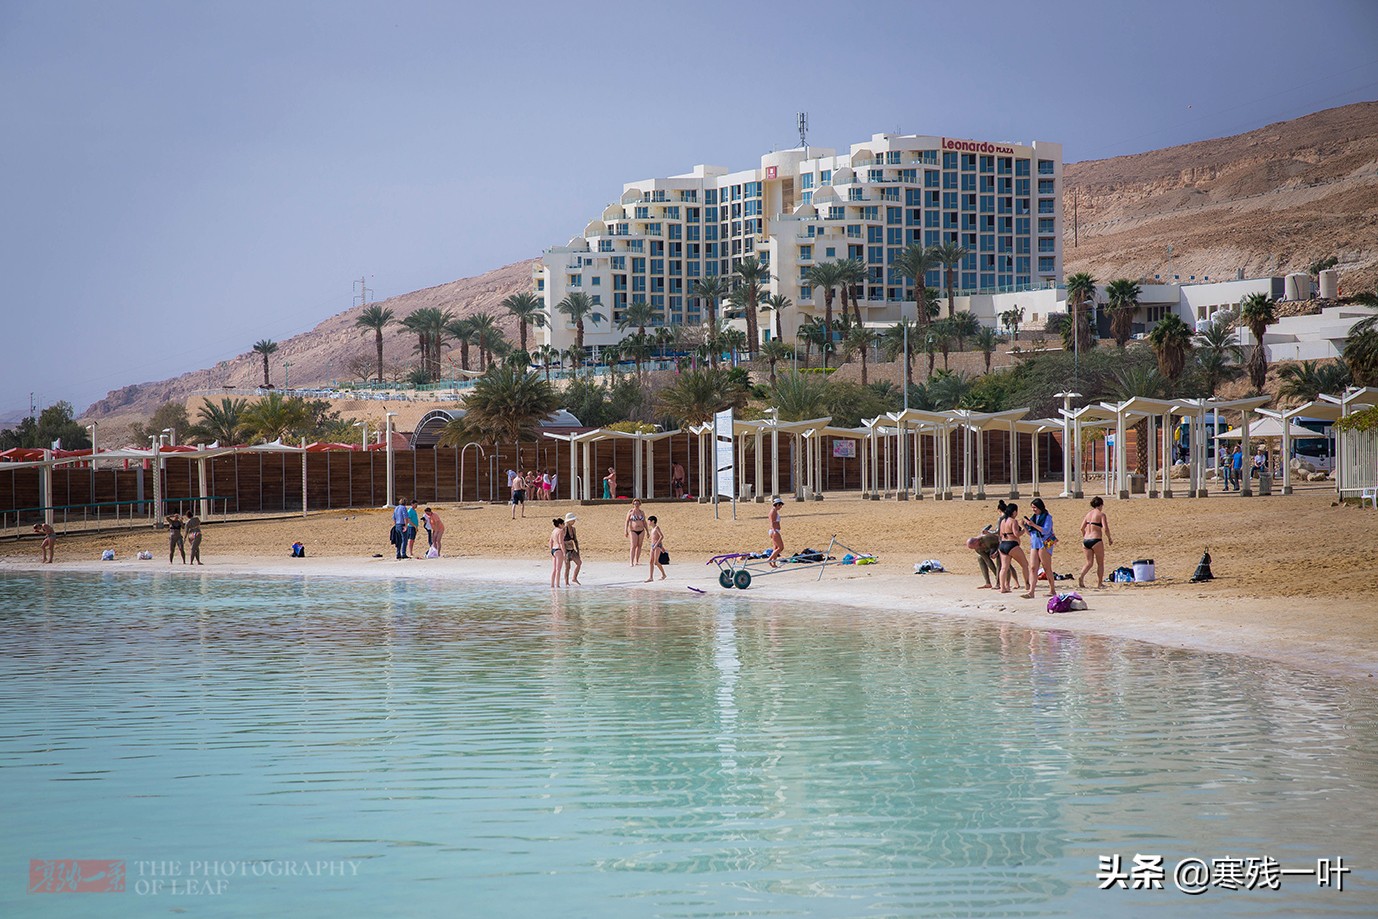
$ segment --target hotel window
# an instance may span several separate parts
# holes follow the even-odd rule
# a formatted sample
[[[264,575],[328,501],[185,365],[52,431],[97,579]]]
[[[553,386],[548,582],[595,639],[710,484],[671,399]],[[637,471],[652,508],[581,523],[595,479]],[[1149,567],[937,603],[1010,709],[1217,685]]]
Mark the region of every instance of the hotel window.
[[[930,170],[925,172],[924,179],[924,184],[925,188],[939,188],[942,180],[942,173],[936,170]]]
[[[882,200],[891,201],[900,201],[900,188],[884,188],[882,191]]]
[[[1054,226],[1055,222],[1055,218],[1045,217],[1040,217],[1038,221],[1038,232],[1041,234],[1051,234],[1055,232]]]
[[[836,257],[836,249],[833,247],[827,247],[825,250],[827,258],[831,259]]]
[[[848,189],[848,201],[863,201],[863,189],[859,187],[852,187]]]
[[[807,285],[802,285],[800,289],[800,296],[802,300],[807,300],[812,298],[812,287]]]
[[[659,240],[651,240],[649,254],[653,256],[659,256],[664,254],[664,242]]]
[[[901,183],[908,184],[917,184],[918,178],[916,169],[902,169],[899,174]]]
[[[1055,199],[1047,198],[1039,200],[1038,211],[1039,214],[1055,214]]]
[[[976,191],[977,185],[977,177],[973,174],[963,174],[961,186],[962,191],[968,191],[972,192]]]
[[[671,240],[680,240],[682,237],[682,224],[669,224],[667,236]]]
[[[979,184],[981,193],[993,193],[995,189],[995,177],[990,175],[981,175]]]
[[[884,173],[882,169],[868,169],[867,181],[873,183],[880,183],[884,181]]]
[[[1043,256],[1038,259],[1038,271],[1041,273],[1050,273],[1054,271],[1054,266],[1055,258]]]
[[[846,228],[846,236],[849,238],[861,238],[861,226],[858,224],[849,224]]]
[[[945,189],[954,190],[958,188],[958,174],[955,172],[943,172],[943,182],[942,187]]]
[[[990,213],[994,211],[995,200],[993,195],[981,195],[979,201],[980,201],[979,208],[982,213]]]
[[[680,208],[677,206],[669,206],[664,209],[664,213],[663,215],[666,220],[678,220],[680,216]]]
[[[811,260],[813,256],[812,253],[813,245],[802,245],[800,248],[799,258],[802,260]]]
[[[1038,183],[1038,194],[1043,195],[1050,195],[1054,194],[1054,179],[1040,179]]]
[[[903,229],[899,227],[889,227],[886,232],[886,241],[887,245],[898,246],[903,244]]]
[[[845,208],[841,206],[830,206],[828,209],[827,219],[832,220],[842,220],[845,216]]]
[[[600,239],[598,242],[598,252],[609,252],[613,251],[613,242],[609,239]]]
[[[1050,176],[1054,175],[1054,161],[1041,159],[1038,162],[1038,174],[1041,176]]]
[[[814,175],[811,173],[803,173],[800,178],[800,189],[812,189],[814,186]]]
[[[1030,176],[1030,161],[1027,159],[1017,159],[1015,162],[1015,176]]]
[[[1051,253],[1055,252],[1055,242],[1054,238],[1046,237],[1041,237],[1038,241],[1038,251],[1041,253]]]
[[[826,185],[831,182],[832,174],[832,170],[822,170],[820,176],[820,185]]]
[[[611,268],[615,271],[624,271],[626,266],[626,256],[613,256],[611,259]]]
[[[997,162],[997,173],[1003,176],[1007,176],[1011,174],[1013,166],[1013,161],[1011,157],[1000,157]]]
[[[601,277],[597,275],[591,276],[591,286],[601,286]]]
[[[577,287],[581,286],[582,282],[580,275],[571,275],[569,279],[569,286],[573,287]]]
[[[634,208],[634,219],[649,219],[649,208],[645,206],[638,206]]]
[[[705,190],[704,195],[704,205],[716,205],[718,201],[718,189],[710,188]],[[709,219],[717,219],[715,218],[706,218]]]
[[[958,154],[955,152],[944,152],[942,156],[942,168],[945,170],[954,170],[958,168]]]
[[[980,170],[983,173],[992,173],[994,170],[994,156],[983,155],[979,158]]]
[[[867,236],[868,242],[875,244],[881,243],[883,239],[884,228],[879,226],[867,227]]]
[[[613,276],[613,287],[614,291],[622,291],[626,290],[627,286],[626,276],[619,274]]]
[[[878,221],[880,218],[880,208],[877,206],[867,206],[862,208],[862,219],[866,221]]]
[[[899,164],[901,161],[901,151],[895,150],[895,151],[886,151],[886,162],[889,164]]]
[[[886,210],[886,222],[890,225],[900,225],[903,220],[903,209],[896,207],[888,207]]]
[[[801,192],[801,203],[806,205],[811,203],[813,192],[809,191]]]
[[[659,275],[664,273],[664,258],[652,258],[650,261],[650,273]]]
[[[976,154],[968,153],[961,154],[961,167],[963,171],[975,171],[977,163],[977,158]]]
[[[646,258],[636,257],[632,259],[632,272],[635,274],[641,274],[645,272]]]

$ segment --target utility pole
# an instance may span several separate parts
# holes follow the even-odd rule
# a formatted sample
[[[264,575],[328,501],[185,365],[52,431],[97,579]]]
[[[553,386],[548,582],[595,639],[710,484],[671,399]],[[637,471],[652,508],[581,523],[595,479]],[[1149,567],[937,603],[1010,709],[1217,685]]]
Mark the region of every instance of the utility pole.
[[[1074,249],[1078,247],[1079,224],[1078,217],[1078,194],[1076,189],[1073,189],[1074,221]]]
[[[354,282],[359,289],[359,293],[354,295],[352,301],[352,305],[356,305],[353,301],[358,301],[357,305],[368,305],[369,301],[369,295],[375,292],[366,287],[366,277],[361,276],[359,280]]]

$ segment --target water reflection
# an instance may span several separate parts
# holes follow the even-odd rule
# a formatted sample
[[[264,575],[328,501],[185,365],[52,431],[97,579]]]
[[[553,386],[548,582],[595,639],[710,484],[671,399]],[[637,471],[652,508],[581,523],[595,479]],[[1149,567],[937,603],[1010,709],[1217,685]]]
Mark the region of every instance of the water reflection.
[[[1017,913],[1054,915],[1144,901],[1095,898],[1096,855],[1156,850],[1170,858],[1265,854],[1293,864],[1378,851],[1368,812],[1378,799],[1374,690],[1268,664],[1074,635],[896,614],[641,593],[468,590],[423,580],[252,579],[106,575],[0,579],[0,759],[11,862],[42,852],[228,858],[278,849],[299,857],[367,858],[372,868],[346,896],[427,880],[415,895],[439,909],[461,893],[477,914],[497,914],[516,890],[533,909],[618,915]],[[1267,902],[1315,915],[1373,898],[1373,867],[1357,863],[1344,899],[1322,899],[1299,882]],[[1210,899],[1213,914],[1249,914],[1260,901],[1241,894]],[[274,897],[318,898],[320,890],[277,890]],[[1173,911],[1205,908],[1171,893]]]

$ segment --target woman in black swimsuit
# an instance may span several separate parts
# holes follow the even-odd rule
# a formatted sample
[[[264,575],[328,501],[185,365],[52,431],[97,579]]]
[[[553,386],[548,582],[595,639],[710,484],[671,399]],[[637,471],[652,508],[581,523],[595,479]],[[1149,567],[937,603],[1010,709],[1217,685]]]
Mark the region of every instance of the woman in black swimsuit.
[[[1091,511],[1085,516],[1082,525],[1083,544],[1085,553],[1085,565],[1078,579],[1079,587],[1086,589],[1084,579],[1093,564],[1097,567],[1098,579],[1096,587],[1104,587],[1104,542],[1113,545],[1107,517],[1103,510],[1103,499],[1097,495],[1090,500]]]
[[[164,518],[168,528],[169,542],[169,565],[173,562],[175,555],[180,551],[183,564],[187,564],[184,539],[182,531],[183,519],[179,514],[173,514]]]
[[[1030,591],[1020,595],[1026,598],[1034,597],[1028,560],[1020,544],[1023,528],[1017,518],[1018,505],[1006,504],[1003,508],[1004,515],[1000,521],[998,534],[1000,540],[998,548],[1001,556],[1000,593],[1010,593],[1009,576],[1013,562],[1018,562],[1023,573],[1024,583],[1030,586]]]

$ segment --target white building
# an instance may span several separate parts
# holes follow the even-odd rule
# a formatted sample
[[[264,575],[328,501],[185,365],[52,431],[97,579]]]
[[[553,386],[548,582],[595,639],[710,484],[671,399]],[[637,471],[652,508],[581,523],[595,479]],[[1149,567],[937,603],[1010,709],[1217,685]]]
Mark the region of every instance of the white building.
[[[627,183],[620,198],[566,245],[547,250],[533,275],[553,322],[542,332],[546,342],[564,350],[574,342],[574,327],[556,307],[571,292],[583,292],[593,300],[602,321],[585,324],[585,345],[611,344],[625,335],[616,326],[625,305],[644,300],[670,326],[701,323],[705,314],[693,287],[703,277],[730,275],[743,258],[755,256],[771,271],[770,292],[788,297],[798,307],[782,314],[784,337],[790,341],[802,319],[821,313],[824,299],[806,283],[808,269],[821,262],[852,258],[867,267],[867,280],[856,292],[866,323],[887,324],[913,315],[911,284],[892,265],[907,246],[955,241],[969,251],[954,280],[960,293],[980,296],[1050,287],[1062,274],[1061,146],[1044,142],[1021,145],[930,136],[878,134],[844,154],[826,148],[799,148],[764,155],[758,168],[732,173],[723,167],[699,166],[687,174]],[[771,336],[775,320],[763,311],[758,319],[763,339]],[[934,270],[926,280],[929,286],[942,287],[942,272]]]

